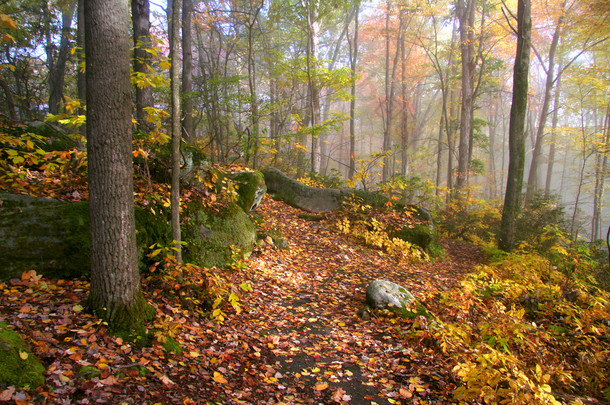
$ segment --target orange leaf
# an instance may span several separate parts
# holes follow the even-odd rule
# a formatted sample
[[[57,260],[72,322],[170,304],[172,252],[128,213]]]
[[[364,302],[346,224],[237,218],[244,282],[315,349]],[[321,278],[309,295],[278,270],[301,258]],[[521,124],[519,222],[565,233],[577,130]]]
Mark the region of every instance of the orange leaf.
[[[316,383],[315,387],[313,388],[317,391],[322,391],[328,388],[329,386],[329,384],[325,382],[321,383]]]
[[[228,382],[224,376],[220,373],[216,371],[214,371],[214,373],[213,380],[218,383],[223,384],[227,384]]]
[[[20,313],[30,313],[32,308],[30,306],[26,305],[22,307],[19,310]]]

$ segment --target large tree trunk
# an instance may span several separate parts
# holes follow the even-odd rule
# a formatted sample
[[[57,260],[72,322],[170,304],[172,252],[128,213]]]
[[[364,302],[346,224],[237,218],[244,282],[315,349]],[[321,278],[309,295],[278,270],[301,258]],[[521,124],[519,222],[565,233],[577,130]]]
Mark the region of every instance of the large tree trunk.
[[[140,326],[147,305],[141,294],[137,258],[134,211],[131,121],[131,106],[129,15],[128,2],[120,0],[89,0],[85,2],[86,38],[87,135],[91,236],[91,285],[88,304],[93,311],[105,319],[112,328],[132,330]]]
[[[523,180],[525,153],[525,139],[524,134],[527,106],[528,81],[531,41],[531,0],[518,0],[518,11],[517,50],[515,60],[513,82],[513,96],[510,114],[509,135],[509,166],[504,204],[500,232],[498,238],[498,245],[502,250],[511,251],[514,247],[516,242],[515,238],[516,222],[520,209],[521,192],[523,184]]]
[[[151,73],[151,54],[148,52],[152,45],[150,33],[150,9],[149,0],[133,0],[131,1],[134,47],[134,72],[136,75],[146,75]],[[136,119],[138,123],[138,129],[147,132],[152,130],[153,126],[147,119],[146,107],[152,107],[153,102],[152,89],[147,83],[143,85],[139,84],[135,86],[135,97]]]
[[[174,242],[175,254],[177,262],[182,262],[180,216],[180,167],[181,159],[180,150],[181,138],[180,95],[180,43],[179,39],[180,35],[180,20],[181,0],[172,0],[170,4],[172,9],[171,17],[169,23],[171,33],[170,50],[171,71],[170,72],[171,96],[171,124],[172,131],[171,154],[172,158],[171,191],[170,195],[171,205],[171,215],[172,237]]]
[[[461,81],[461,93],[460,130],[456,187],[458,192],[467,185],[468,181],[469,162],[470,152],[470,141],[472,129],[472,122],[474,103],[474,88],[473,84],[474,74],[474,32],[475,0],[459,0],[457,6],[457,13],[460,23],[459,31],[460,35],[461,63],[462,68]]]

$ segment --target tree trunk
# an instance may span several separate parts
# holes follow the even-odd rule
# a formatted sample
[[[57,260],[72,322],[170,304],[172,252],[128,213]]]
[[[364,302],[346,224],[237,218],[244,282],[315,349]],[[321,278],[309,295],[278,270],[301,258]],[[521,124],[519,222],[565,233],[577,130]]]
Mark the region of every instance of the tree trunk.
[[[313,76],[317,74],[317,68],[319,53],[319,39],[320,23],[318,20],[318,0],[302,0],[302,4],[306,15],[307,43],[306,55],[309,103],[311,146],[311,171],[319,174],[321,166],[320,146],[319,137],[319,127],[321,118],[320,105],[320,91]]]
[[[593,209],[591,241],[597,240],[601,238],[602,205],[604,194],[605,182],[605,178],[608,172],[608,155],[610,152],[610,104],[607,105],[602,134],[604,135],[603,142],[601,146],[601,152],[598,152],[596,164]]]
[[[58,114],[60,104],[63,99],[63,93],[65,80],[66,66],[69,55],[70,47],[70,32],[74,13],[77,3],[69,3],[62,12],[62,23],[60,44],[58,53],[56,59],[53,50],[54,47],[49,36],[47,39],[47,53],[49,69],[49,101],[48,99],[49,111],[52,114]]]
[[[510,114],[509,135],[509,166],[504,204],[503,208],[500,232],[498,238],[498,244],[501,249],[507,251],[514,249],[516,242],[515,234],[516,228],[516,223],[520,210],[521,191],[523,184],[525,149],[524,131],[527,109],[528,80],[531,42],[531,0],[518,0],[518,9],[517,48],[515,60],[513,80],[513,96]]]
[[[252,156],[252,166],[255,170],[258,166],[259,152],[259,106],[257,89],[256,66],[254,54],[254,27],[257,22],[258,15],[263,5],[259,5],[253,12],[252,19],[247,21],[248,39],[248,83],[250,95],[250,125],[252,129],[252,144],[248,143],[248,149],[247,154]]]
[[[17,110],[14,101],[13,95],[9,85],[4,80],[0,79],[0,86],[5,94],[5,98],[7,106],[6,106],[9,114],[9,118],[16,123],[18,120]]]
[[[474,103],[474,88],[473,84],[474,74],[474,32],[475,0],[459,0],[457,6],[457,13],[460,23],[459,31],[460,35],[461,63],[462,68],[461,81],[461,92],[460,131],[458,157],[458,164],[456,184],[456,188],[458,192],[464,188],[468,183],[468,179],[470,148],[470,141],[472,129],[472,122]]]
[[[552,176],[554,165],[556,151],[557,135],[558,118],[558,114],[560,107],[561,82],[561,78],[559,75],[555,92],[554,106],[552,124],[552,129],[548,160],[547,167],[547,171],[545,185],[545,194],[548,198],[550,195],[551,186],[552,182]]]
[[[140,278],[138,270],[134,214],[131,115],[129,11],[127,2],[120,0],[89,0],[85,2],[86,38],[87,132],[88,171],[89,181],[91,237],[91,283],[88,304],[93,311],[106,320],[112,329],[138,330],[144,317],[147,306],[140,289]]]
[[[408,176],[409,166],[408,155],[409,141],[408,118],[408,101],[406,77],[407,61],[407,54],[405,51],[405,41],[401,39],[400,43],[401,65],[401,123],[400,127],[401,137],[401,165],[400,174],[404,176]]]
[[[389,178],[390,167],[389,153],[391,146],[392,109],[391,83],[390,68],[390,29],[389,31],[390,14],[392,5],[391,0],[386,0],[386,7],[385,34],[385,43],[386,47],[385,52],[385,89],[384,94],[385,98],[384,109],[385,115],[383,141],[383,153],[384,153],[382,173],[382,181],[387,182]]]
[[[134,49],[134,64],[133,68],[136,76],[150,74],[151,70],[151,55],[149,50],[152,46],[152,42],[150,34],[150,11],[149,0],[132,0],[131,4],[132,14]],[[135,85],[135,105],[137,125],[138,129],[147,132],[151,131],[154,127],[147,119],[147,115],[146,108],[153,105],[152,87],[145,83]]]
[[[192,99],[193,85],[193,59],[192,46],[193,42],[192,35],[192,22],[193,0],[183,0],[182,31],[182,58],[183,62],[182,75],[182,112],[183,116],[182,125],[182,134],[185,140],[192,142],[196,138],[193,116],[193,103]]]
[[[175,254],[177,262],[182,262],[180,216],[180,167],[181,157],[180,153],[181,135],[180,94],[180,21],[181,0],[171,0],[172,13],[169,25],[171,33],[170,52],[171,69],[170,73],[171,95],[171,123],[172,133],[171,152],[172,160],[171,183],[171,191],[170,195],[171,205],[171,216],[172,238],[174,242]]]
[[[349,169],[348,178],[352,178],[355,173],[356,140],[355,131],[355,118],[356,96],[356,84],[358,60],[358,46],[359,24],[360,3],[355,4],[354,30],[353,41],[349,41],[351,76],[350,74],[351,86],[350,114],[349,129]]]
[[[78,95],[81,105],[79,109],[79,115],[85,115],[86,113],[85,105],[86,101],[86,87],[85,70],[80,68],[85,65],[85,22],[84,7],[85,0],[78,0],[77,11],[77,41],[78,55],[77,78],[77,89]],[[81,135],[86,136],[86,123],[79,128]]]

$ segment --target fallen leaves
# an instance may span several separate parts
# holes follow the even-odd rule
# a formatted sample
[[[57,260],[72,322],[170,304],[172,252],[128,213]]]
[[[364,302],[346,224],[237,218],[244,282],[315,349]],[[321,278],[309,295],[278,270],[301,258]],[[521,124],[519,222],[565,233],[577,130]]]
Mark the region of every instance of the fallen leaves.
[[[267,243],[247,261],[249,280],[243,280],[244,274],[235,274],[235,288],[243,293],[241,314],[232,309],[229,302],[220,303],[218,308],[227,316],[223,324],[214,323],[202,312],[185,307],[178,294],[167,294],[172,286],[151,285],[149,280],[143,280],[143,291],[159,314],[151,326],[152,343],[144,346],[110,334],[103,322],[87,313],[84,307],[89,284],[78,280],[44,280],[34,272],[24,274],[21,280],[1,285],[0,319],[5,319],[30,340],[35,353],[47,364],[47,385],[40,393],[50,403],[74,402],[78,394],[86,402],[180,403],[191,404],[202,398],[212,401],[242,403],[310,403],[314,401],[326,403],[382,403],[429,399],[444,402],[452,393],[451,366],[447,365],[439,380],[421,380],[439,366],[434,354],[403,346],[405,333],[413,327],[410,321],[393,321],[382,317],[363,322],[355,315],[363,302],[364,288],[371,279],[382,276],[406,283],[412,274],[420,278],[413,292],[423,291],[454,277],[455,267],[442,263],[420,267],[399,266],[387,255],[374,254],[329,230],[324,224],[312,223],[298,217],[297,211],[267,198],[261,208],[266,218],[266,226],[278,230],[294,249],[280,250]],[[13,399],[30,400],[31,392],[5,389],[0,394]],[[182,353],[172,352],[164,347],[161,337],[173,336]],[[410,378],[418,377],[419,390],[411,387]]]
[[[228,382],[224,376],[220,373],[216,371],[214,371],[213,376],[213,380],[218,383],[221,384],[228,384]]]

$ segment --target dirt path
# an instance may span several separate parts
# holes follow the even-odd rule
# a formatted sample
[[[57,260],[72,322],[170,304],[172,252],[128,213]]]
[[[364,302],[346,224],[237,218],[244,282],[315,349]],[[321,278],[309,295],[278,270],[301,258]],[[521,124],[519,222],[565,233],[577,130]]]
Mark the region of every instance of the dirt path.
[[[262,208],[269,228],[279,230],[289,243],[291,250],[264,249],[248,261],[255,275],[253,282],[254,293],[248,297],[248,322],[258,326],[258,332],[270,350],[266,366],[274,374],[266,382],[269,395],[266,403],[340,403],[359,404],[418,403],[417,398],[433,403],[446,403],[453,387],[452,377],[443,370],[442,359],[434,359],[427,353],[420,353],[400,338],[411,324],[393,324],[387,319],[362,320],[356,315],[364,303],[366,285],[375,278],[385,278],[402,284],[419,297],[434,288],[449,287],[473,267],[480,254],[468,245],[447,244],[447,261],[400,266],[383,253],[355,245],[331,230],[326,221],[309,221],[299,218],[299,211],[267,198]]]

